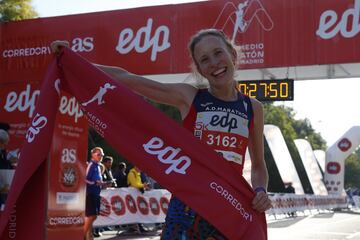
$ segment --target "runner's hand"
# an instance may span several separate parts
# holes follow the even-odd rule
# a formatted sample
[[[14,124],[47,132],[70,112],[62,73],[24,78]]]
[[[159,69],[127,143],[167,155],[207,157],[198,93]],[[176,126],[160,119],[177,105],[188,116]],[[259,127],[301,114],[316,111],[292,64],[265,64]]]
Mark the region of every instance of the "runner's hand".
[[[271,201],[268,196],[268,194],[262,191],[258,192],[257,192],[255,197],[252,202],[252,207],[256,210],[260,212],[264,212],[272,207]]]
[[[53,53],[58,54],[60,51],[62,47],[69,47],[70,45],[68,41],[62,40],[56,40],[51,43],[50,47]]]

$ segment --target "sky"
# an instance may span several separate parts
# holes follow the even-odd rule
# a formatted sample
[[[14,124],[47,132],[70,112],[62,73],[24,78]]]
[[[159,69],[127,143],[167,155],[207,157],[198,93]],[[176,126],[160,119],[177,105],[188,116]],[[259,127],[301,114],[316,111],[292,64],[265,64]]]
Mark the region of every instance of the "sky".
[[[294,101],[288,102],[280,102],[276,103],[292,107],[296,113],[295,118],[300,119],[306,118],[310,120],[312,127],[326,140],[329,147],[333,144],[347,131],[353,126],[360,126],[360,109],[358,105],[360,93],[360,78],[347,79],[315,80],[295,81],[294,94]],[[32,0],[32,5],[41,17],[57,16],[82,13],[130,8],[145,6],[193,2],[196,0],[181,0],[179,1],[161,0],[64,0]]]

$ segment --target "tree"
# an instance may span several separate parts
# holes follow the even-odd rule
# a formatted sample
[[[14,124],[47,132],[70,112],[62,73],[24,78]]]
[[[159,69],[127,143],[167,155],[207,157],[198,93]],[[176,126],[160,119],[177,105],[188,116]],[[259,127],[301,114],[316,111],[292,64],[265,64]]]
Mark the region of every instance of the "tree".
[[[295,116],[294,110],[290,107],[282,106],[276,106],[271,103],[266,103],[264,106],[264,120],[265,124],[272,124],[279,127],[283,135],[298,174],[306,193],[311,193],[311,185],[296,146],[293,140],[300,138],[308,140],[314,150],[319,149],[326,150],[326,141],[313,129],[309,120],[307,119],[303,119],[295,120],[294,116]],[[265,159],[268,166],[269,172],[274,173],[274,175],[269,184],[269,190],[280,191],[283,187],[278,175],[275,164],[271,152],[265,149]],[[267,147],[266,143],[264,147]]]
[[[31,0],[0,0],[0,22],[15,21],[34,18],[38,16],[37,14],[31,5]]]
[[[319,133],[316,133],[308,119],[303,119],[305,120],[293,120],[293,121],[292,125],[298,136],[298,138],[304,138],[308,140],[311,144],[313,150],[318,150],[320,149],[325,150],[326,148],[326,142],[321,136]]]
[[[357,152],[349,156],[345,161],[345,189],[349,188],[354,187],[360,188],[360,155],[359,157],[360,151],[358,150]]]

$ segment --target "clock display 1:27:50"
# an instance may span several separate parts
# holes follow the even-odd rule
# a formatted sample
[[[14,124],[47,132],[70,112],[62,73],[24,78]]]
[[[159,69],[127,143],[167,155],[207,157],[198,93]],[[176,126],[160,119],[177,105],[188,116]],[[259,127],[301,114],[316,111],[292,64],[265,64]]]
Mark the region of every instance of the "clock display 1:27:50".
[[[240,91],[244,94],[257,99],[260,101],[290,101],[294,99],[294,79],[273,79],[271,80],[262,80],[240,81],[238,83],[238,87]]]

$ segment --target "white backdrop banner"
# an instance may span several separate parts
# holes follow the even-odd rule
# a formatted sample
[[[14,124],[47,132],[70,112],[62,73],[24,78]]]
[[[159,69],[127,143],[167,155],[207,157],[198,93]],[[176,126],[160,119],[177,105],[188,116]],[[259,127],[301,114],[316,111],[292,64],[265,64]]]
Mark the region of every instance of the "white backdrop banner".
[[[106,189],[101,192],[101,210],[100,214],[94,223],[94,226],[106,226],[127,224],[136,223],[159,223],[164,222],[168,207],[169,201],[171,197],[171,193],[166,190],[155,190],[147,191],[143,194],[137,189],[129,187],[129,188]]]
[[[283,182],[291,182],[293,187],[295,188],[295,194],[305,194],[299,177],[284,138],[279,128],[274,125],[266,124],[264,127],[264,133],[266,140],[268,144],[281,177]]]
[[[325,151],[323,150],[314,150],[314,154],[319,165],[322,171],[325,173]]]
[[[297,148],[305,169],[310,182],[312,188],[315,195],[326,195],[328,194],[324,184],[322,180],[322,175],[316,159],[314,153],[310,144],[307,140],[303,139],[295,139],[294,141]]]

